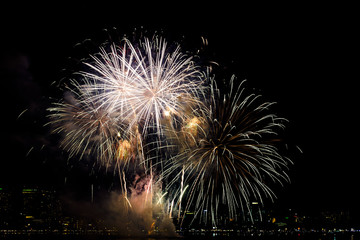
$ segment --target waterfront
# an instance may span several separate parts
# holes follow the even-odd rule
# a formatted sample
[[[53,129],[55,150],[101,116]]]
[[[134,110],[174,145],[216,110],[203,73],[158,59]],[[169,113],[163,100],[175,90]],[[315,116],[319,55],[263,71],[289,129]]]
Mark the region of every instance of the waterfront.
[[[177,236],[165,236],[160,233],[157,233],[150,236],[143,235],[133,236],[123,236],[118,232],[109,231],[75,232],[51,232],[43,230],[32,231],[14,230],[2,230],[0,233],[0,239],[17,239],[40,240],[46,239],[61,240],[141,240],[151,240],[160,239],[167,240],[171,239],[198,240],[212,239],[217,240],[233,239],[246,240],[254,239],[265,240],[273,240],[277,239],[290,240],[353,240],[360,239],[360,230],[338,230],[324,231],[279,231],[281,230],[273,231],[256,230],[248,231],[231,230],[223,231],[216,231],[194,230],[183,232],[177,232]]]

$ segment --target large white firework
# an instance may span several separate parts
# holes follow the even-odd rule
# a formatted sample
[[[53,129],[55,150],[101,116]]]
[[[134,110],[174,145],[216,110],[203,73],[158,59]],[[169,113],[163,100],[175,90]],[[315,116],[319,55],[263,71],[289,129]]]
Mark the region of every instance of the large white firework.
[[[155,127],[158,134],[161,134],[161,119],[165,116],[176,116],[182,118],[186,118],[186,110],[194,104],[198,104],[203,90],[203,80],[202,75],[197,67],[192,60],[192,57],[188,57],[181,52],[179,46],[174,46],[170,52],[165,40],[158,38],[151,40],[145,38],[145,40],[134,45],[126,38],[119,46],[115,45],[110,45],[110,52],[102,47],[99,54],[92,56],[94,62],[85,64],[93,71],[85,71],[80,73],[92,82],[86,86],[89,93],[96,93],[88,100],[98,103],[99,108],[104,108],[109,112],[117,113],[118,118],[127,123],[129,128],[140,125],[143,130],[142,133],[146,133],[149,127]]]
[[[193,106],[200,104],[200,98],[203,93],[203,76],[192,59],[181,52],[179,44],[168,47],[164,39],[154,37],[152,41],[147,38],[133,45],[126,37],[118,45],[114,43],[105,47],[101,47],[99,52],[91,56],[92,61],[83,62],[87,69],[77,73],[77,78],[72,80],[68,90],[68,97],[71,101],[65,101],[55,104],[50,110],[51,123],[56,127],[54,131],[63,133],[64,138],[61,146],[70,153],[70,157],[77,155],[81,158],[86,154],[92,154],[96,152],[96,158],[104,165],[108,165],[113,161],[117,162],[119,159],[127,161],[131,158],[140,158],[140,162],[144,160],[142,142],[151,127],[151,132],[161,136],[164,120],[170,124],[186,119]],[[135,156],[135,151],[141,156]]]

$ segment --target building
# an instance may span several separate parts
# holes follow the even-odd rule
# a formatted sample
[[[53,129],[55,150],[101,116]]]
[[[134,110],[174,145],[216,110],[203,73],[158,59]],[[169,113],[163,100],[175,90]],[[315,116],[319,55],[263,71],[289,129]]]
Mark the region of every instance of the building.
[[[62,214],[61,213],[61,205],[56,196],[56,191],[49,189],[36,186],[14,187],[10,187],[0,186],[0,229],[53,229],[58,228],[61,221]]]
[[[59,202],[56,197],[56,191],[37,187],[24,187],[21,192],[23,205],[20,214],[23,218],[24,228],[38,228],[47,229],[58,228],[59,223],[61,215],[61,207]]]
[[[4,187],[1,187],[0,185],[0,229],[3,228],[8,228],[11,223],[11,210],[12,208],[11,203],[12,203],[11,199],[11,195],[8,190]]]

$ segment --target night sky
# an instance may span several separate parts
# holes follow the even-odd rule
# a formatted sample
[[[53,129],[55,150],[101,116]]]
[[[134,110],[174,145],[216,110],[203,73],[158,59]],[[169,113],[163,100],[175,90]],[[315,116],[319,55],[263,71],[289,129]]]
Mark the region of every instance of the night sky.
[[[61,92],[50,84],[64,77],[64,69],[71,69],[69,58],[83,54],[78,52],[76,45],[86,39],[98,44],[107,39],[104,30],[116,27],[119,36],[131,33],[133,29],[143,27],[144,31],[159,31],[168,39],[181,40],[191,50],[201,47],[201,36],[208,38],[209,45],[204,54],[207,61],[219,62],[213,73],[220,78],[228,78],[235,73],[239,80],[248,79],[246,87],[264,96],[265,100],[278,102],[275,109],[278,115],[289,120],[284,136],[291,150],[290,155],[295,164],[291,167],[289,173],[292,183],[277,191],[279,199],[274,203],[284,207],[295,208],[305,211],[313,211],[321,209],[342,209],[360,212],[358,169],[358,104],[357,85],[358,76],[355,72],[355,40],[354,15],[344,6],[256,6],[203,6],[195,7],[183,5],[159,10],[155,6],[140,8],[129,5],[88,6],[55,6],[51,7],[19,6],[9,7],[7,14],[1,16],[0,75],[2,86],[1,114],[3,122],[2,154],[0,166],[0,184],[45,184],[59,186],[64,185],[64,175],[69,176],[69,184],[87,176],[85,163],[77,163],[73,169],[68,169],[66,154],[56,149],[56,136],[49,135],[49,127],[42,126],[46,123],[46,110],[52,101],[61,97]],[[304,153],[300,155],[295,149],[296,144]]]

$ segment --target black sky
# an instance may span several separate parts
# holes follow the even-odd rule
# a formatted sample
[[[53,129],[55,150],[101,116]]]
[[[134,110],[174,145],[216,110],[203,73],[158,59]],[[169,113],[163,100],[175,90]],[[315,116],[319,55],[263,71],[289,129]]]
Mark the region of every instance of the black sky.
[[[224,5],[218,6],[204,5],[196,7],[183,5],[159,9],[157,7],[124,5],[88,6],[46,6],[40,9],[34,6],[12,6],[1,20],[1,51],[2,111],[4,140],[0,169],[0,184],[25,183],[43,183],[60,184],[63,180],[63,172],[69,173],[63,156],[52,157],[54,137],[49,137],[47,128],[43,126],[50,97],[59,97],[51,82],[60,80],[63,75],[61,70],[68,67],[68,59],[76,53],[76,44],[90,37],[94,42],[106,40],[103,29],[116,27],[119,34],[130,33],[135,28],[162,31],[168,38],[181,39],[191,47],[200,46],[202,35],[209,41],[206,57],[220,64],[214,74],[227,77],[236,74],[240,80],[246,78],[248,87],[253,88],[267,100],[279,102],[276,108],[279,115],[289,120],[286,136],[290,146],[299,145],[304,154],[293,154],[294,165],[289,172],[292,182],[280,190],[278,204],[294,208],[315,210],[320,208],[359,210],[358,179],[358,114],[357,85],[358,75],[355,70],[355,20],[350,6],[278,5],[258,6]],[[18,118],[24,109],[28,110]]]

